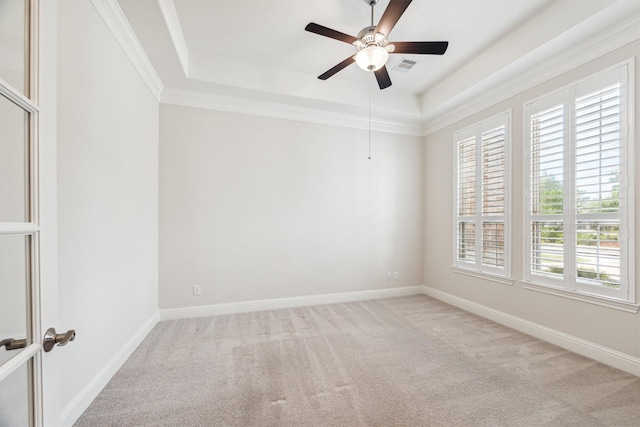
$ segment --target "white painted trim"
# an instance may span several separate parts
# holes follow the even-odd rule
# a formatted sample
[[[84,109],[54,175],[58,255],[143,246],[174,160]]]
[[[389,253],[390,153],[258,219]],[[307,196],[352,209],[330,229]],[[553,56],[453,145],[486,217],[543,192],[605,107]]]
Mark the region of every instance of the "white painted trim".
[[[369,130],[369,122],[368,115],[362,115],[339,113],[320,109],[268,102],[236,97],[220,95],[196,91],[191,91],[167,88],[162,93],[160,102],[166,104],[251,115],[321,124],[365,130]],[[383,120],[371,118],[371,131],[416,136],[423,136],[423,131],[421,125],[400,121]]]
[[[535,337],[581,355],[640,377],[640,358],[635,357],[594,343],[547,327],[491,308],[450,294],[427,286],[423,286],[423,293],[437,299],[469,312],[491,320],[516,330]]]
[[[628,301],[637,303],[636,284],[636,235],[637,225],[635,220],[636,216],[636,187],[635,182],[637,174],[635,161],[636,157],[636,143],[637,139],[636,130],[638,125],[636,122],[636,63],[637,59],[634,57],[627,60],[627,71],[628,73],[626,83],[627,87],[626,98],[627,104],[626,108],[627,126],[627,131],[624,136],[625,142],[627,164],[625,168],[627,185],[625,195],[627,199],[627,208],[625,213],[626,217],[625,219],[627,235],[625,236],[627,252],[626,264],[627,268],[628,294]]]
[[[152,315],[127,342],[125,342],[119,350],[110,360],[63,409],[61,413],[61,426],[72,426],[89,406],[102,390],[151,331],[158,322],[160,318],[159,312],[155,311]]]
[[[173,0],[158,0],[158,4],[160,8],[162,15],[168,30],[185,76],[185,77],[189,78],[189,54],[188,49],[184,35],[176,9],[175,4]]]
[[[32,222],[27,222],[23,223],[0,223],[0,234],[4,235],[7,234],[33,234],[39,231],[40,229],[39,225]]]
[[[552,79],[640,38],[640,16],[632,16],[618,25],[611,26],[608,31],[604,31],[578,44],[547,60],[543,58],[533,65],[527,64],[513,77],[509,78],[504,75],[511,73],[508,66],[481,82],[450,99],[446,104],[442,104],[437,108],[433,109],[425,114],[424,136],[430,135],[463,119]],[[544,51],[544,47],[534,54],[540,54]]]
[[[20,92],[22,91],[14,89],[8,82],[0,78],[0,94],[2,95],[20,107],[27,111],[31,113],[36,113],[39,109],[37,105],[30,99]]]
[[[18,369],[26,364],[43,349],[42,345],[33,343],[23,349],[17,354],[0,366],[0,383],[10,375],[14,373]],[[4,335],[3,338],[12,336],[25,337],[24,333],[17,335]],[[2,352],[6,351],[3,348]]]
[[[453,272],[459,274],[481,279],[490,281],[509,286],[513,286],[514,280],[506,277],[502,277],[483,272],[473,271],[475,270],[469,270],[453,265],[451,267]]]
[[[529,290],[545,293],[592,304],[623,311],[631,313],[638,313],[640,310],[640,306],[636,304],[624,301],[615,300],[599,295],[589,295],[571,290],[567,290],[540,283],[522,280],[521,283],[523,288]]]
[[[158,101],[164,88],[164,86],[160,78],[148,57],[117,1],[118,0],[90,0],[118,42],[149,89]]]
[[[179,319],[213,316],[270,310],[348,302],[416,295],[423,294],[423,286],[411,286],[395,288],[315,295],[295,297],[225,303],[200,306],[165,309],[161,309],[160,314],[161,321]]]

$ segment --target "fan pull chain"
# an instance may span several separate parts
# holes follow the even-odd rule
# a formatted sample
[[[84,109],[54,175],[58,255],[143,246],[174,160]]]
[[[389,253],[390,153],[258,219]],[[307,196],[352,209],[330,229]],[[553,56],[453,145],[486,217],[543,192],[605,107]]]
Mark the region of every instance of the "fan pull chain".
[[[369,107],[368,128],[368,146],[369,154],[368,159],[371,160],[371,85],[369,85]]]

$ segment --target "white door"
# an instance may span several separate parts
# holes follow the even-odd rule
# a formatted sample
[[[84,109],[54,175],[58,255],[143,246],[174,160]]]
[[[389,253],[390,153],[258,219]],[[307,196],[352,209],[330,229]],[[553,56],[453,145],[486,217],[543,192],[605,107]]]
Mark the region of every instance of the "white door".
[[[58,304],[57,297],[55,198],[55,9],[49,5],[56,2],[29,0],[0,0],[0,345],[0,426],[54,426],[59,424],[60,408],[57,399],[59,392],[56,374],[55,358],[45,351],[45,331],[57,321]],[[54,79],[44,78],[43,71],[53,72]],[[61,336],[48,338],[48,342],[65,339]]]

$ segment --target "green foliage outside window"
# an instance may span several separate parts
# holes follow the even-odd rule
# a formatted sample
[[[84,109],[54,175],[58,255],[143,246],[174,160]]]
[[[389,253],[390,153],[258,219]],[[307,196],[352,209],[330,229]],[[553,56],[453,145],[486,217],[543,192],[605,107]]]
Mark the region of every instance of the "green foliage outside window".
[[[540,212],[546,214],[561,214],[563,211],[563,185],[553,176],[544,176],[541,178],[539,195],[540,205]],[[598,212],[603,213],[610,213],[619,212],[620,196],[619,174],[613,175],[608,182],[615,183],[609,197],[603,200],[592,200],[585,196],[578,195],[576,198],[577,210],[578,213]],[[599,230],[595,229],[577,233],[577,241],[578,245],[596,245],[598,240],[611,242],[619,240],[619,228],[616,226],[603,227]],[[561,228],[550,225],[541,230],[540,236],[542,243],[554,244],[563,244],[563,232]]]

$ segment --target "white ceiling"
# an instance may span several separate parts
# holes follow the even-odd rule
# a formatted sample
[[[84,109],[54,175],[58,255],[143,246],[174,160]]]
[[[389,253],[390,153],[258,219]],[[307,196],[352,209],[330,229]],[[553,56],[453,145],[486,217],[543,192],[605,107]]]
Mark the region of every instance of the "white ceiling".
[[[377,110],[397,119],[415,121],[423,120],[428,112],[461,97],[475,87],[510,68],[514,74],[534,52],[538,57],[554,55],[567,47],[567,35],[574,32],[578,38],[588,36],[611,22],[604,19],[594,20],[618,4],[618,16],[637,0],[413,0],[389,37],[389,41],[450,41],[446,55],[392,55],[387,65],[393,86],[380,92],[373,75],[360,69],[354,64],[325,81],[318,80],[317,76],[356,52],[354,46],[304,31],[306,24],[313,22],[354,36],[370,23],[370,8],[361,0],[117,0],[166,89],[188,91],[342,112],[361,113],[368,104],[370,92]],[[405,57],[419,62],[409,73],[393,70],[393,66]],[[390,0],[380,0],[375,9],[376,24]]]

